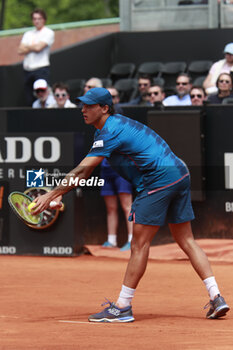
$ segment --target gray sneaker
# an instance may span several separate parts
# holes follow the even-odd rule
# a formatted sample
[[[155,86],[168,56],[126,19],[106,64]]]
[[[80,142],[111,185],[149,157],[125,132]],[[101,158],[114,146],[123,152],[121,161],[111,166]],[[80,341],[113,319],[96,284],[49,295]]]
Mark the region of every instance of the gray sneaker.
[[[118,308],[115,304],[111,302],[106,302],[110,305],[103,310],[102,312],[94,314],[89,316],[88,319],[91,322],[121,322],[125,323],[134,321],[134,319],[132,311],[132,307],[130,306],[123,308]],[[102,306],[104,305],[103,303]]]
[[[222,296],[218,295],[219,296],[212,301],[211,299],[210,301],[204,308],[204,309],[210,306],[210,308],[206,315],[206,318],[211,319],[215,319],[224,316],[230,309],[229,307]]]

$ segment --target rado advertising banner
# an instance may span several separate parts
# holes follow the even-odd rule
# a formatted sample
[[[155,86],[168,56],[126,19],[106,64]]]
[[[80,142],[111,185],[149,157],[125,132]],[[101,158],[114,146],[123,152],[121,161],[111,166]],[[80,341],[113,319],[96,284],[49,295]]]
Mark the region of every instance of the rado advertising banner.
[[[64,211],[50,210],[45,211],[41,224],[36,226],[28,226],[23,222],[19,220],[9,207],[7,199],[9,194],[14,191],[24,192],[33,198],[50,190],[75,166],[75,163],[81,160],[83,156],[83,134],[79,133],[33,133],[13,134],[0,134],[0,254],[13,254],[58,255],[66,255],[68,256],[76,254],[82,245],[82,197],[77,197],[75,191],[72,191],[64,197]]]

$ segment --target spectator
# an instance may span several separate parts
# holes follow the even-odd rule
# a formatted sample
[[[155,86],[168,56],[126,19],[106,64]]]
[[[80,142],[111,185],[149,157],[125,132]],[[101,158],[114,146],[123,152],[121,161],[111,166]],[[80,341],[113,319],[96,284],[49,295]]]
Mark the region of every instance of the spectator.
[[[45,11],[41,9],[35,9],[31,14],[32,21],[35,27],[33,30],[29,30],[24,34],[18,49],[18,53],[25,56],[23,62],[24,76],[25,88],[27,103],[31,106],[34,100],[33,91],[33,84],[36,80],[41,79],[45,79],[49,84],[49,78],[50,70],[49,68],[50,64],[49,60],[50,48],[54,41],[54,32],[50,29],[45,26],[46,20],[47,19]]]
[[[143,74],[145,75],[141,75],[138,80],[138,91],[139,95],[134,99],[131,100],[127,103],[124,104],[128,105],[142,105],[140,106],[150,105],[147,93],[148,93],[148,90],[152,84],[152,79],[149,75]]]
[[[84,94],[89,90],[92,88],[99,87],[103,87],[102,81],[99,78],[93,77],[91,78],[90,79],[86,81],[84,89]]]
[[[112,87],[108,87],[107,89],[110,93],[112,97],[112,99],[114,106],[115,113],[122,114],[123,114],[123,111],[120,105],[120,98],[119,93],[117,89],[115,87],[111,86]]]
[[[56,103],[56,102],[46,81],[47,80],[41,79],[39,79],[34,82],[33,87],[34,92],[37,98],[33,103],[32,106],[34,108],[47,108],[51,105]]]
[[[207,94],[216,93],[217,93],[217,89],[216,84],[218,78],[221,73],[229,73],[233,72],[233,43],[228,43],[225,47],[223,52],[225,56],[225,58],[220,60],[216,62],[212,65],[206,78],[203,83],[203,87],[205,88]]]
[[[48,106],[48,108],[78,108],[76,107],[78,106],[70,101],[69,88],[67,85],[61,82],[59,84],[59,82],[54,84],[52,89],[53,91],[54,97],[56,101],[55,103]]]
[[[203,105],[204,101],[206,101],[206,94],[204,88],[200,86],[192,86],[191,90],[190,91],[190,96],[192,105],[196,106],[200,106]]]
[[[162,87],[158,85],[152,85],[148,90],[147,96],[148,94],[150,104],[153,106],[157,106],[162,105],[162,101],[164,100],[165,96],[164,92]]]
[[[91,89],[97,87],[103,87],[103,85],[101,79],[100,79],[96,77],[92,77],[85,82],[84,90],[84,94]],[[77,107],[82,107],[83,104],[81,102],[77,102]]]
[[[221,73],[218,78],[216,84],[218,89],[218,93],[214,94],[208,96],[208,102],[212,104],[221,104],[223,100],[224,99],[228,97],[233,97],[232,90],[232,79],[231,74],[227,73]]]
[[[118,216],[118,197],[124,214],[125,218],[127,227],[128,239],[124,246],[121,249],[121,251],[125,251],[130,249],[133,229],[133,223],[128,220],[132,203],[132,187],[130,183],[116,173],[110,166],[108,162],[105,157],[101,164],[101,178],[105,180],[104,185],[101,189],[101,194],[104,198],[107,214],[107,223],[108,237],[107,241],[103,245],[103,247],[110,248],[117,246],[117,240]]]
[[[186,73],[180,73],[177,78],[176,83],[176,89],[177,93],[176,95],[172,95],[164,99],[163,102],[164,106],[186,106],[191,105],[191,101],[189,93],[191,88],[191,80],[190,76]]]

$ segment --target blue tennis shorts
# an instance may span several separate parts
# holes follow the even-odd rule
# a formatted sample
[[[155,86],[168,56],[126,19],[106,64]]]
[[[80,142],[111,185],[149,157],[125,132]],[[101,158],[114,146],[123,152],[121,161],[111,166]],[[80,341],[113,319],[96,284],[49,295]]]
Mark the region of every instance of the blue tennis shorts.
[[[153,191],[144,190],[136,197],[132,205],[131,212],[128,220],[139,224],[148,225],[156,225],[160,226],[164,225],[167,217],[169,223],[181,223],[189,221],[194,219],[194,214],[191,202],[190,183],[190,177],[186,176],[184,179],[173,185],[169,186],[165,188],[152,190]]]
[[[101,187],[101,193],[100,191],[101,196],[114,195],[116,195],[120,193],[132,193],[132,185],[127,181],[123,178],[121,177],[117,174],[116,176],[106,177],[104,177],[104,186]]]

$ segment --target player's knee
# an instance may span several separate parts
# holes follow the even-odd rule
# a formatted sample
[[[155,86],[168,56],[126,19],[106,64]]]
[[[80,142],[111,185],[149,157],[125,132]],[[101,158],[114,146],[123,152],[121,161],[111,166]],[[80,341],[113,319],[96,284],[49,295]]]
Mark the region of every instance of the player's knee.
[[[147,251],[150,247],[150,241],[144,240],[146,239],[141,239],[133,238],[131,242],[131,250],[134,254],[134,252],[137,253],[142,251],[145,250]]]
[[[184,239],[186,240],[181,240],[183,241],[179,242],[180,247],[186,252],[188,252],[194,249],[195,247],[195,243],[194,239]]]

